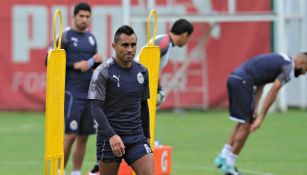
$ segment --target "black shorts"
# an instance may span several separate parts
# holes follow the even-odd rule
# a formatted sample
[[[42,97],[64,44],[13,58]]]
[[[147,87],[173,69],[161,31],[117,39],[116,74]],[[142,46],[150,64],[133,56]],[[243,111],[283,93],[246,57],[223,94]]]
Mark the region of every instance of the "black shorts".
[[[253,83],[252,82],[248,80],[244,80],[244,79],[238,76],[231,74],[228,79],[227,84],[229,103],[230,119],[234,120],[241,123],[251,123],[253,120],[253,116],[255,104],[255,92]]]
[[[95,134],[96,132],[96,126],[92,114],[91,116],[90,106],[87,99],[79,99],[72,95],[69,91],[65,91],[65,133],[70,133],[74,134],[83,135]]]
[[[147,154],[151,154],[153,152],[152,151],[149,144],[147,143],[146,139],[143,134],[138,135],[124,136],[120,136],[125,146],[125,153],[123,156],[119,157],[115,156],[112,151],[109,141],[106,137],[102,136],[99,134],[97,134],[97,138],[96,149],[97,160],[101,160],[105,163],[116,162],[121,163],[122,159],[126,161],[128,165],[130,165],[135,161]]]

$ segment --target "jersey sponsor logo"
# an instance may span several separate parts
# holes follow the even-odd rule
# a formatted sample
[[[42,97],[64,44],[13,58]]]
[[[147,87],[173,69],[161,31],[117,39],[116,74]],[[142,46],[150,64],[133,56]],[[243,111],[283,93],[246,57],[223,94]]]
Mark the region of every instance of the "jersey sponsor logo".
[[[120,78],[119,80],[120,76],[119,74],[118,77],[115,75],[111,76],[117,80],[117,87],[120,87]]]
[[[76,130],[78,127],[78,123],[75,121],[77,120],[73,120],[72,122],[71,120],[70,127],[72,130]]]
[[[140,84],[143,84],[144,82],[144,78],[143,74],[139,72],[137,75],[137,79]]]
[[[95,41],[93,37],[91,36],[89,36],[88,39],[90,44],[93,46],[95,45]]]
[[[144,144],[144,147],[147,153],[151,153],[152,152],[148,144]]]

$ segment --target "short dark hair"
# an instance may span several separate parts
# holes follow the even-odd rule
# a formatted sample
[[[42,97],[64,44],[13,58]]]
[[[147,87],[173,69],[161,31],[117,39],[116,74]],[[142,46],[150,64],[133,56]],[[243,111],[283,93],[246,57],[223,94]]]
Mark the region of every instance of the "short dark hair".
[[[183,33],[187,32],[189,36],[191,33],[192,35],[193,30],[194,30],[193,26],[190,22],[185,19],[180,19],[178,20],[172,25],[171,32],[177,35],[183,34]]]
[[[90,5],[84,2],[81,2],[79,3],[75,6],[74,10],[73,14],[74,12],[74,16],[76,16],[79,12],[80,11],[82,10],[87,11],[91,13],[91,9]]]
[[[120,36],[121,34],[125,34],[129,36],[133,34],[135,34],[135,33],[132,27],[131,27],[127,25],[122,25],[124,26],[119,27],[115,33],[114,38],[114,43],[118,42],[120,40]]]

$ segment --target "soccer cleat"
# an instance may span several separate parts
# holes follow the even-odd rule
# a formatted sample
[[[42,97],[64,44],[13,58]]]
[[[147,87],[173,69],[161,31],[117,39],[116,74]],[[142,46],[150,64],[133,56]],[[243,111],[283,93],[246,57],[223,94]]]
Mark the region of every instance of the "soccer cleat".
[[[90,172],[91,174],[95,174],[99,172],[99,165],[100,164],[96,163]]]
[[[229,165],[226,163],[221,167],[223,168],[221,168],[224,174],[225,175],[240,175],[240,173],[237,168],[237,167]]]
[[[215,166],[220,169],[220,167],[221,169],[224,164],[225,164],[226,160],[226,159],[222,157],[220,155],[216,157],[214,161]]]

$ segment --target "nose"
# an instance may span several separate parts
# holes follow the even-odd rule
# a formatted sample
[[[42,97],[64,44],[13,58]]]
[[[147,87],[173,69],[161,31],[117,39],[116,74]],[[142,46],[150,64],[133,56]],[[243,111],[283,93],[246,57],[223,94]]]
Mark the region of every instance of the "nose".
[[[82,22],[87,22],[88,18],[89,17],[83,16],[82,18]]]
[[[132,52],[134,48],[132,45],[129,45],[127,49],[128,52]]]

